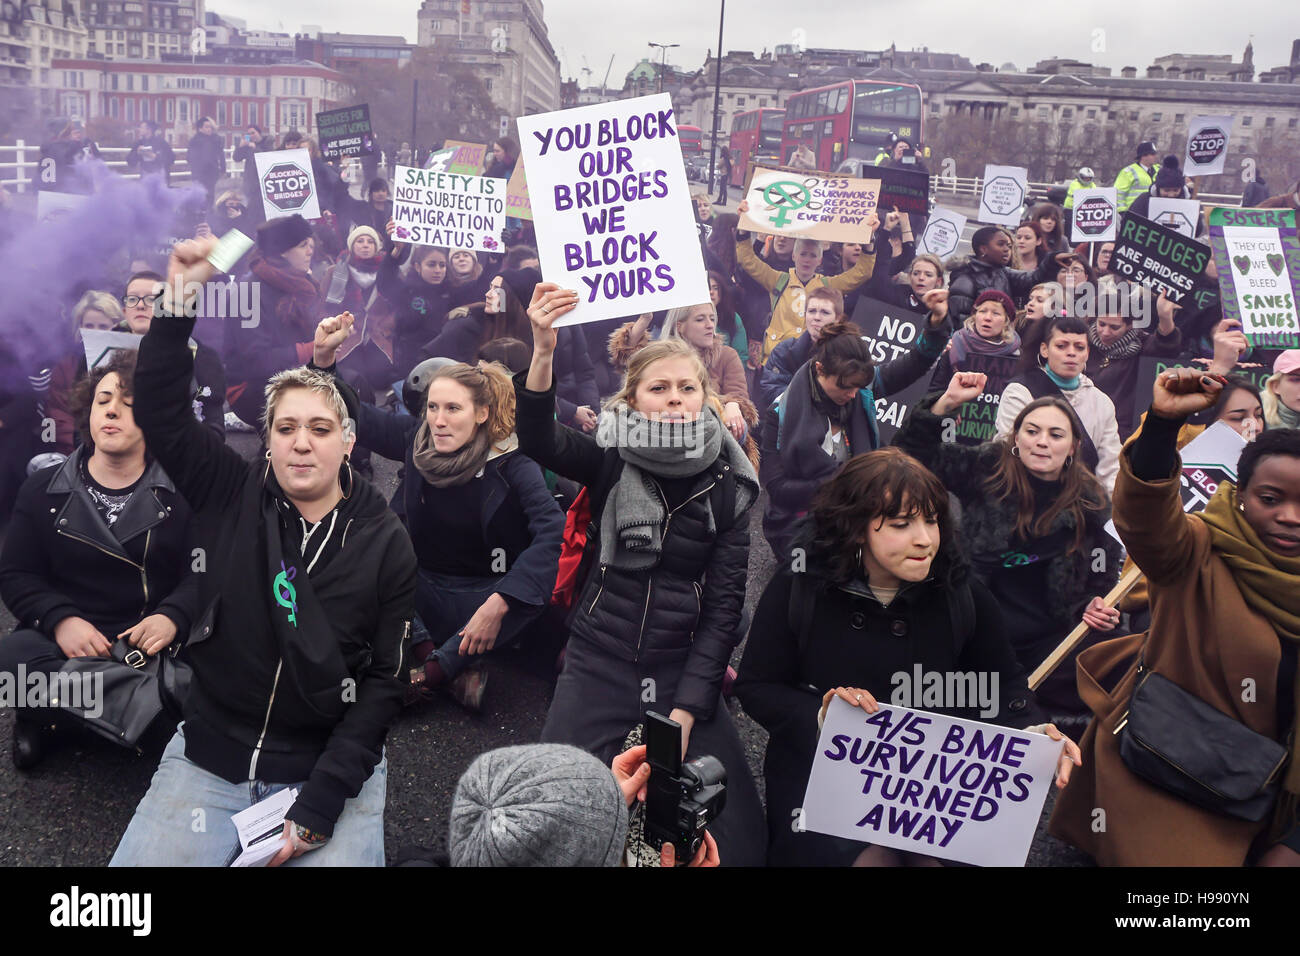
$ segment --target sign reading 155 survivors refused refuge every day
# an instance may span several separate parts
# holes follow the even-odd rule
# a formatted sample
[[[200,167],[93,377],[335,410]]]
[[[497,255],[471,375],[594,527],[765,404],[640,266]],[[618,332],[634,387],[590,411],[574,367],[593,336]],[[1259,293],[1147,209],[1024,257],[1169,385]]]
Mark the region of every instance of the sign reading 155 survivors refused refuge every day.
[[[839,242],[864,242],[867,238],[867,216],[877,209],[881,185],[880,180],[830,176],[814,173],[796,173],[755,166],[745,198],[749,208],[740,218],[740,228],[760,232]]]
[[[952,860],[984,866],[1023,866],[1064,744],[1043,735],[889,705],[871,714],[836,697],[830,701],[801,810],[802,829]]]
[[[501,252],[506,215],[506,180],[433,171],[398,165],[394,181],[393,236],[395,241],[496,253]]]
[[[571,325],[709,302],[709,292],[671,99],[666,93],[549,113],[521,117],[517,120],[543,274],[550,281],[578,293],[578,305],[554,324]]]

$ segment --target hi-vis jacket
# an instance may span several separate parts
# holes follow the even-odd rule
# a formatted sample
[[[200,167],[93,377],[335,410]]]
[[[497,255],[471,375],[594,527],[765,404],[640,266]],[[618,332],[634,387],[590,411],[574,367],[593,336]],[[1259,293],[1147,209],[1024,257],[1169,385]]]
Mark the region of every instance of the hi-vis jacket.
[[[1136,162],[1124,168],[1117,176],[1114,185],[1117,191],[1118,208],[1121,212],[1127,211],[1138,196],[1148,192],[1154,180],[1152,171]]]

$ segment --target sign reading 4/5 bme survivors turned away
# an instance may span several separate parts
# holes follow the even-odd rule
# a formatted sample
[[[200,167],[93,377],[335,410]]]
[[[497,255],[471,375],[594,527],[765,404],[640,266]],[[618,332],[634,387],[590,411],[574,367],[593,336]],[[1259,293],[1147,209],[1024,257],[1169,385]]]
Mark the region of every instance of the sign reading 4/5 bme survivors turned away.
[[[518,124],[542,268],[547,279],[579,293],[578,306],[555,323],[558,327],[708,302],[709,292],[670,96],[662,94],[518,118]]]

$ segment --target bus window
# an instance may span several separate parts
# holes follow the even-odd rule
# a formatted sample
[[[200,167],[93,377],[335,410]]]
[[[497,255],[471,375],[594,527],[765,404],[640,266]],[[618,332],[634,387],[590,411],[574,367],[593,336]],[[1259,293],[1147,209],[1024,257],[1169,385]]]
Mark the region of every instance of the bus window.
[[[845,109],[848,99],[848,87],[841,87],[838,93],[834,112],[839,113]]]

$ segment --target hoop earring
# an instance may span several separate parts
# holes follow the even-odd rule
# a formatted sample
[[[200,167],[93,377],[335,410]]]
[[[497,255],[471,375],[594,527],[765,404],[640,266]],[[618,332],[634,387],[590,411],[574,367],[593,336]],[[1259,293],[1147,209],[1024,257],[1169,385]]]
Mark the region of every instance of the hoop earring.
[[[264,472],[263,481],[263,485],[265,485],[268,478],[271,465],[271,450],[268,448],[264,456],[267,463]]]
[[[345,454],[343,464],[346,469],[348,477],[348,485],[347,492],[342,494],[344,501],[349,499],[354,489],[355,483],[354,475],[350,465],[350,455]],[[340,489],[342,489],[342,469],[340,472]]]
[[[1074,455],[1068,455],[1064,462],[1064,468],[1069,469],[1073,463],[1074,459]]]
[[[862,549],[860,546],[856,551],[856,566],[861,568],[862,564]]]
[[[1013,457],[1020,458],[1020,454],[1018,445],[1013,445],[1011,449],[1011,454]]]
[[[1043,357],[1040,353],[1036,358],[1036,363],[1040,369],[1046,369],[1046,364]]]

